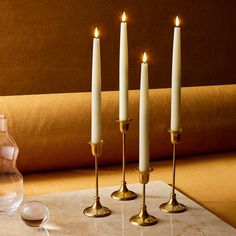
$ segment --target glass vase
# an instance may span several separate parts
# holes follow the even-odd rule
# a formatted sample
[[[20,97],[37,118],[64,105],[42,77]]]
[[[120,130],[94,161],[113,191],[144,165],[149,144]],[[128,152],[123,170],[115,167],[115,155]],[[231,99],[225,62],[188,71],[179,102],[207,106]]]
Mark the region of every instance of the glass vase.
[[[0,115],[0,213],[4,213],[11,212],[17,209],[21,203],[23,199],[23,178],[21,174],[18,170],[16,164],[17,157],[19,152],[19,150],[14,140],[8,133],[7,124],[7,120],[5,115]]]

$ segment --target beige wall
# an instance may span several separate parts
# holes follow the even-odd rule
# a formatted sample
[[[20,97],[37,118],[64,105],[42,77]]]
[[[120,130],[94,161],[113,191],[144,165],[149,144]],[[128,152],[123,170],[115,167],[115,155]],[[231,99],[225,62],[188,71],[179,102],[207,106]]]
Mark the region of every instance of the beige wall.
[[[92,32],[96,25],[101,29],[102,39],[102,84],[103,90],[118,90],[118,84],[119,20],[123,10],[128,13],[129,41],[130,89],[139,89],[140,58],[143,50],[147,50],[150,56],[150,88],[170,87],[171,61],[173,18],[177,13],[183,20],[182,32],[183,80],[183,86],[236,83],[236,75],[235,57],[236,53],[236,19],[235,15],[236,5],[235,0],[193,0],[189,1],[183,0],[157,0],[147,1],[137,0],[133,1],[91,0],[2,0],[0,4],[0,95],[88,91],[90,91],[91,69]]]

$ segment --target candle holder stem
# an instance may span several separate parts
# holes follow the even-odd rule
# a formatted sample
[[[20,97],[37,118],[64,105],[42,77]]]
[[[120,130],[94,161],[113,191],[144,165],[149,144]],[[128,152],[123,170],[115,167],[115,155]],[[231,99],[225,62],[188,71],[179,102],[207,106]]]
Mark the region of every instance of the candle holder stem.
[[[142,203],[140,207],[140,212],[136,215],[135,215],[130,218],[130,222],[135,225],[142,226],[148,226],[156,224],[159,221],[153,216],[149,215],[147,211],[146,200],[146,185],[149,181],[149,175],[152,170],[152,168],[151,168],[147,171],[139,171],[139,178],[140,182],[143,186],[142,192]]]
[[[95,160],[95,173],[96,187],[96,191],[95,189],[96,194],[94,198],[94,202],[92,206],[89,207],[84,210],[84,214],[89,217],[103,217],[107,216],[111,214],[111,212],[107,207],[103,207],[100,202],[99,192],[98,181],[98,157],[101,156],[102,146],[103,142],[97,143],[88,142],[91,146],[92,150],[92,155],[94,156]]]
[[[123,182],[126,182],[125,178],[125,174],[126,160],[126,133],[124,132],[122,132],[122,178]]]
[[[145,206],[146,204],[145,205],[146,201],[146,196],[145,198],[146,194],[146,185],[144,182],[143,187],[142,200],[142,205]]]
[[[183,131],[173,131],[169,130],[169,131],[171,135],[171,141],[173,145],[173,167],[172,186],[172,191],[170,195],[169,201],[160,205],[160,210],[167,213],[180,213],[186,211],[186,206],[178,202],[176,198],[175,189],[175,178],[176,160],[176,143],[177,145],[180,141],[180,139],[182,132]]]
[[[95,172],[96,186],[96,198],[100,197],[99,196],[98,189],[98,158],[99,157],[95,156]]]
[[[131,119],[127,119],[129,120],[121,121],[122,120],[117,120],[119,123],[120,131],[122,135],[122,179],[120,189],[112,193],[111,197],[116,200],[126,201],[135,199],[138,196],[132,191],[128,190],[126,183],[125,171],[126,167],[126,134],[128,133],[129,127],[129,123],[133,120]]]
[[[172,195],[176,194],[175,193],[175,176],[176,162],[176,155],[175,157],[176,149],[176,144],[173,144],[173,169],[172,184]]]

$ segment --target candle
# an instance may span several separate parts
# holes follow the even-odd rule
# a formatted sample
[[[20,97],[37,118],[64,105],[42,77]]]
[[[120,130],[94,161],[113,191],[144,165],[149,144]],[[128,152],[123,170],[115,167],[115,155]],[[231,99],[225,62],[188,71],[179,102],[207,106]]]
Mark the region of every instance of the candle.
[[[93,41],[93,45],[92,66],[92,107],[91,137],[91,142],[93,143],[97,143],[101,142],[101,70],[100,49],[100,43],[99,34],[97,28],[95,30]]]
[[[176,26],[174,29],[173,49],[172,60],[172,79],[171,100],[171,130],[174,131],[179,131],[181,128],[181,31],[179,25],[179,19],[177,15],[176,20]]]
[[[148,74],[148,66],[146,53],[144,53],[143,58],[143,62],[141,65],[141,73],[140,92],[140,96],[139,127],[139,171],[148,171],[149,169],[149,95]]]
[[[128,112],[128,48],[127,31],[127,27],[125,11],[122,16],[122,20],[120,28],[120,44],[119,63],[119,120],[128,120],[129,115]]]

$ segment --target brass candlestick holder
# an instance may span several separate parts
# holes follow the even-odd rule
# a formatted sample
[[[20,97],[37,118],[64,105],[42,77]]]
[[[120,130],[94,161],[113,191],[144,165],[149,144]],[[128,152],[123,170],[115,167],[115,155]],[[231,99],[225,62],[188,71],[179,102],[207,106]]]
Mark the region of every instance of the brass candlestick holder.
[[[95,158],[95,168],[96,186],[96,195],[94,198],[94,202],[92,206],[87,208],[84,210],[84,214],[89,217],[103,217],[107,216],[111,214],[111,212],[107,207],[103,207],[100,202],[100,198],[98,192],[98,157],[101,156],[103,141],[99,142],[101,143],[95,143],[89,142],[89,143],[91,146],[92,154]]]
[[[132,191],[128,190],[126,183],[125,176],[126,155],[126,135],[129,129],[129,125],[132,120],[133,119],[129,119],[124,121],[122,120],[117,120],[119,123],[120,131],[122,134],[122,179],[120,189],[112,193],[111,197],[116,200],[126,201],[135,199],[138,196]]]
[[[139,214],[134,216],[130,218],[130,222],[135,225],[144,226],[148,226],[156,224],[159,221],[153,216],[149,215],[147,211],[147,207],[145,203],[145,194],[146,196],[145,190],[145,186],[149,181],[149,176],[150,172],[154,169],[150,168],[149,169],[148,171],[139,171],[138,169],[139,175],[139,180],[142,185],[143,183],[143,190],[142,203],[140,207],[140,211]]]
[[[177,201],[175,191],[175,177],[176,159],[176,143],[177,145],[180,141],[180,138],[182,133],[181,129],[180,131],[176,131],[168,130],[170,133],[171,138],[171,142],[173,145],[173,171],[172,188],[172,192],[171,192],[169,201],[160,205],[160,210],[161,210],[168,213],[179,213],[183,212],[187,209],[186,206],[185,206]]]

